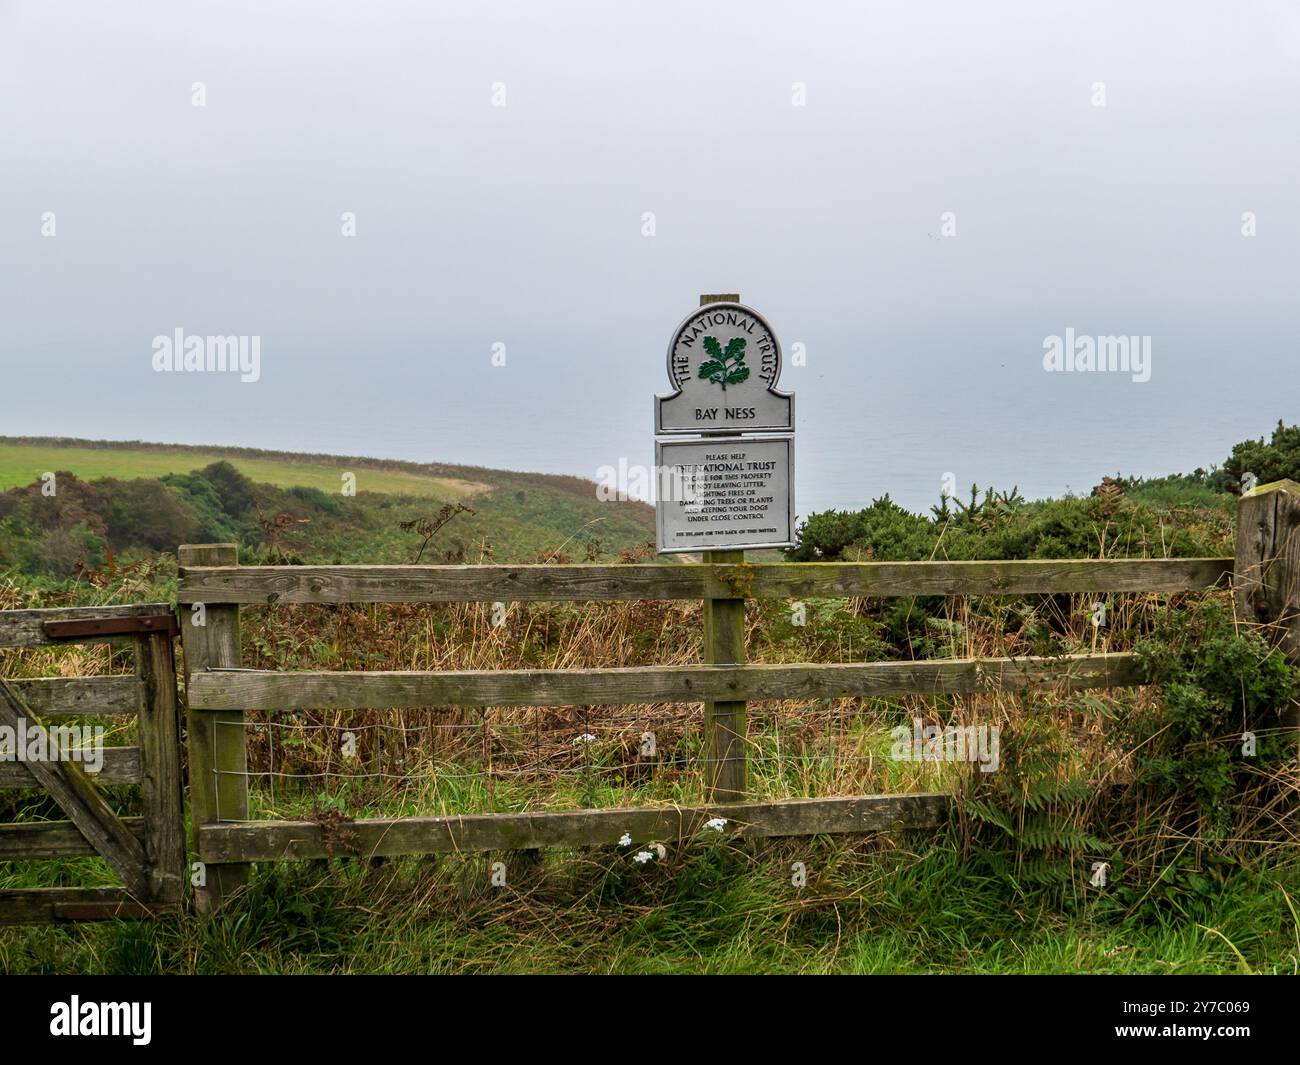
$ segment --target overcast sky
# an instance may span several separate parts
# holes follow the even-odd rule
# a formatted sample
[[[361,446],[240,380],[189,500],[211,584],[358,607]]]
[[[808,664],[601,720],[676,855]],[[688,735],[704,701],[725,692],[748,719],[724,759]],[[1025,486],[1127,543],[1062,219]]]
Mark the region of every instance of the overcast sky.
[[[674,328],[703,292],[735,291],[769,319],[787,351],[781,386],[798,394],[798,510],[861,505],[886,491],[915,508],[936,500],[943,475],[1041,494],[1088,490],[1106,472],[1164,473],[1222,461],[1233,442],[1300,419],[1297,318],[1300,164],[1300,6],[1292,3],[376,3],[0,3],[0,167],[1,433],[229,444],[469,463],[594,476],[601,464],[652,462],[652,395],[667,390],[664,354]],[[260,380],[154,371],[153,338],[179,330],[260,338]],[[1065,332],[1151,336],[1151,377],[1045,372],[1044,339]],[[795,342],[806,350],[806,367],[788,365]]]

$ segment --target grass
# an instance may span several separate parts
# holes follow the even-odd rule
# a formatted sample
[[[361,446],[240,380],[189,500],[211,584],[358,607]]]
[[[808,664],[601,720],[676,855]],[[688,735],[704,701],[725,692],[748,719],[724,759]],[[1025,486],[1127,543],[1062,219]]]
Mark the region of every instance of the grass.
[[[1300,897],[1300,876],[1295,868],[1246,872],[1188,918],[1175,914],[1114,915],[1085,910],[1069,915],[1007,906],[1000,887],[962,858],[957,837],[946,833],[927,839],[898,839],[891,845],[785,841],[746,846],[696,845],[643,867],[603,851],[394,861],[370,868],[355,862],[259,868],[243,901],[229,917],[0,931],[0,973],[219,973],[1225,973],[1294,974],[1300,966],[1300,935],[1290,900]],[[507,862],[507,886],[489,887],[490,862]],[[794,888],[789,869],[798,860],[809,870],[806,887]]]
[[[1063,895],[1018,888],[983,859],[969,825],[958,822],[932,835],[731,843],[699,838],[642,867],[617,848],[358,862],[352,859],[258,867],[246,896],[222,917],[0,930],[0,972],[96,972],[481,973],[485,972],[704,973],[1292,973],[1300,962],[1300,930],[1292,905],[1300,896],[1294,837],[1264,846],[1258,796],[1239,800],[1250,809],[1227,840],[1190,835],[1196,853],[1234,852],[1226,874],[1194,892],[1161,874],[1161,833],[1188,831],[1157,816],[1138,829],[1117,828],[1114,845],[1127,853],[1106,893],[1069,888]],[[260,774],[251,780],[252,817],[300,818],[331,808],[355,817],[700,802],[698,706],[471,711],[306,712],[280,721],[249,714],[249,767]],[[493,628],[481,603],[424,607],[278,607],[247,611],[244,665],[268,668],[516,668],[688,660],[698,653],[698,605],[666,603],[517,604],[502,629]],[[1154,689],[1092,693],[766,703],[751,705],[752,780],[756,798],[964,789],[968,766],[895,762],[887,756],[889,728],[916,713],[933,720],[1018,722],[1036,707],[1062,724],[1079,770],[1114,784],[1132,755],[1106,740],[1112,722],[1158,708]],[[748,618],[753,657],[770,662],[837,656],[879,658],[866,605],[818,600],[801,629],[786,624],[783,604],[754,604]],[[934,654],[1023,654],[995,602],[951,605],[963,631]],[[6,673],[107,672],[125,667],[105,649],[44,648],[26,652]],[[81,859],[0,868],[0,886],[111,882],[101,862]],[[1151,595],[1120,603],[1097,650],[1124,649],[1162,599]],[[1099,639],[1087,619],[1087,596],[1075,602],[1041,601],[1036,609],[1078,643]],[[647,724],[659,733],[659,770],[645,777],[627,772]],[[343,730],[357,735],[357,760],[345,763],[338,752]],[[1279,823],[1296,785],[1287,779],[1274,799]],[[24,819],[58,815],[29,801],[14,813]],[[507,887],[489,885],[494,861],[507,863]],[[806,887],[790,882],[794,861],[808,868]],[[1085,870],[1095,855],[1077,854],[1071,867]]]
[[[240,457],[199,449],[137,449],[129,447],[101,448],[10,442],[0,442],[0,490],[30,484],[47,471],[68,470],[84,481],[108,477],[123,479],[152,478],[190,471],[225,459],[254,481],[286,488],[296,486],[312,487],[337,495],[344,471],[356,473],[356,491],[450,502],[467,499],[488,489],[486,485],[462,479],[427,475],[401,470],[366,468],[343,460],[333,463]]]

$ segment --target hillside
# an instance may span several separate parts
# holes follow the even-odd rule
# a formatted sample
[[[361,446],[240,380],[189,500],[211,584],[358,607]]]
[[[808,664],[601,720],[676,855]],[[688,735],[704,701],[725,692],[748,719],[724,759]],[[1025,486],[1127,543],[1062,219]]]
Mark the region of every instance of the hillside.
[[[33,575],[66,577],[104,564],[110,553],[120,560],[140,558],[190,540],[235,540],[253,558],[271,552],[308,562],[359,563],[466,560],[524,561],[559,553],[578,558],[612,557],[641,547],[654,536],[653,508],[636,502],[598,502],[593,483],[579,478],[440,464],[230,448],[0,436],[0,566]],[[42,476],[56,473],[54,496],[42,491]],[[343,495],[346,473],[355,476],[355,495]]]

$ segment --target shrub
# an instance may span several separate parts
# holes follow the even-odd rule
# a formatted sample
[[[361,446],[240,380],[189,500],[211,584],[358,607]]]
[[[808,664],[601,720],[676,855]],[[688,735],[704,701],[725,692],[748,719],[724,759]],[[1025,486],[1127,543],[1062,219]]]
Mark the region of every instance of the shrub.
[[[226,514],[236,517],[247,516],[254,504],[254,482],[235,468],[232,464],[225,460],[210,464],[197,472],[214,486],[220,498],[222,507]]]
[[[1136,646],[1149,679],[1160,688],[1164,706],[1160,714],[1130,721],[1130,747],[1139,752],[1136,782],[1152,787],[1158,800],[1192,804],[1214,831],[1225,827],[1228,799],[1252,767],[1264,767],[1282,756],[1282,741],[1275,735],[1260,736],[1254,756],[1243,757],[1243,732],[1280,730],[1285,713],[1300,692],[1296,669],[1288,664],[1280,649],[1270,648],[1257,632],[1239,627],[1222,604],[1212,601],[1198,607],[1162,611],[1153,635]]]
[[[1207,557],[1230,550],[1231,527],[1219,508],[1202,514],[1180,511],[1170,512],[1118,494],[1026,502],[1014,491],[1009,494],[986,491],[982,499],[974,488],[969,504],[944,499],[928,518],[911,513],[884,497],[861,511],[829,511],[811,515],[799,528],[799,544],[787,554],[794,561],[849,560],[914,561],[931,559],[964,560],[1010,560],[1130,556]]]
[[[227,513],[224,508],[221,496],[214,484],[198,471],[188,473],[167,475],[161,479],[165,484],[181,493],[198,515],[200,525],[199,540],[210,543],[223,542],[243,542],[252,537],[256,527],[252,522],[242,520]]]
[[[330,514],[338,514],[342,508],[340,501],[322,490],[311,486],[294,486],[288,489],[288,493],[294,497],[305,502],[318,509]]]
[[[1300,425],[1286,427],[1280,419],[1268,443],[1262,439],[1245,441],[1235,445],[1223,468],[1234,490],[1239,490],[1242,475],[1247,472],[1253,473],[1261,484],[1287,478],[1300,481]]]
[[[105,517],[108,541],[116,550],[142,545],[157,550],[174,551],[178,544],[198,540],[202,527],[199,514],[181,492],[157,480],[143,479],[124,481],[105,479],[96,483],[107,499]]]
[[[794,561],[834,560],[849,557],[873,558],[879,560],[901,561],[927,557],[933,545],[934,534],[929,521],[898,506],[887,495],[873,502],[869,508],[857,511],[828,511],[810,516],[799,528],[799,545],[789,553]]]

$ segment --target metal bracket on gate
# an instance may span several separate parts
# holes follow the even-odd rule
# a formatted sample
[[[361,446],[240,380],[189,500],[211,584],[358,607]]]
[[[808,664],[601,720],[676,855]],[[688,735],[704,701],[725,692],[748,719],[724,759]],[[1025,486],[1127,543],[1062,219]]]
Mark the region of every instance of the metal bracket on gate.
[[[175,637],[180,631],[175,614],[163,614],[62,621],[47,621],[43,623],[44,634],[50,639],[67,638],[81,638],[98,636],[150,634],[165,634]]]

